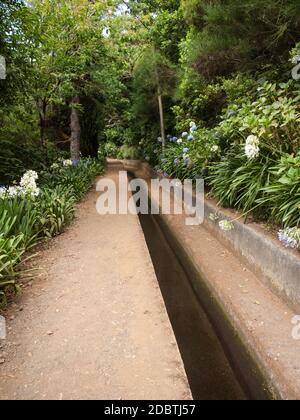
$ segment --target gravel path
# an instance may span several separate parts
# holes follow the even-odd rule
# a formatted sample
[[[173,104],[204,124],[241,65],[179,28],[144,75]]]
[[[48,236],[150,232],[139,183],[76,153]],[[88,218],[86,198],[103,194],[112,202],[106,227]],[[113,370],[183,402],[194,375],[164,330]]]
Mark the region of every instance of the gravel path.
[[[42,251],[36,262],[41,271],[36,280],[24,290],[22,297],[7,313],[9,331],[7,340],[0,345],[0,374],[0,399],[37,399],[187,399],[191,396],[182,362],[157,281],[139,221],[138,216],[98,216],[95,207],[98,193],[92,191],[83,203],[79,205],[76,223],[63,234],[50,242]],[[107,175],[113,179],[117,178],[117,170],[111,170]]]

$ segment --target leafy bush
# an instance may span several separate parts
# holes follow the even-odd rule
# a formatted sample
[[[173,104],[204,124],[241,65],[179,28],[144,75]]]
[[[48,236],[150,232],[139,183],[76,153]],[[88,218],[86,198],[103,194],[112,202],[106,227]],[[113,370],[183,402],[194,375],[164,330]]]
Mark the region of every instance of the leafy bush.
[[[67,187],[59,185],[52,189],[46,188],[42,190],[37,207],[37,220],[39,236],[43,238],[44,237],[52,238],[62,232],[63,228],[72,221],[74,214],[74,206],[76,199],[73,193],[72,187]]]
[[[300,132],[299,124],[300,120],[299,92],[299,88],[292,79],[287,83],[276,84],[267,82],[258,88],[256,101],[247,101],[241,106],[237,104],[230,105],[223,117],[223,121],[220,125],[221,134],[226,138],[229,145],[233,142],[244,142],[249,135],[256,135],[264,145],[268,146],[270,153],[297,153],[300,146],[299,140]]]
[[[118,154],[118,158],[121,159],[130,160],[134,160],[139,158],[139,154],[137,149],[135,147],[126,145],[123,145],[120,149],[120,150]]]
[[[76,200],[80,200],[91,187],[92,182],[97,175],[101,175],[104,167],[102,162],[88,159],[82,161],[77,165],[64,167],[54,164],[51,171],[41,173],[40,183],[43,188],[54,189],[59,185],[67,188],[71,188],[73,194]]]
[[[27,172],[23,177],[19,186],[6,189],[0,191],[0,307],[5,305],[8,297],[18,291],[16,280],[20,273],[19,265],[23,260],[24,253],[31,247],[41,240],[55,236],[62,232],[65,226],[73,220],[75,202],[81,199],[90,188],[95,177],[103,172],[103,163],[87,159],[82,161],[76,166],[70,166],[69,161],[61,161],[53,166],[50,171],[42,173],[39,180],[39,189],[35,184],[36,174],[31,171]]]
[[[10,184],[22,176],[25,168],[37,171],[46,170],[48,165],[50,166],[53,162],[63,155],[55,146],[50,143],[46,143],[44,148],[41,148],[39,143],[28,143],[22,142],[18,143],[11,141],[0,139],[0,184]]]
[[[110,158],[116,158],[118,157],[119,149],[115,143],[111,142],[106,142],[104,146],[104,156]]]
[[[260,205],[270,209],[270,213],[269,217],[271,221],[279,224],[279,225],[283,224],[285,227],[300,226],[300,155],[294,156],[288,155],[281,158],[277,165],[270,168],[270,180],[269,185],[262,189],[263,195],[257,202]]]
[[[244,149],[239,145],[231,148],[218,164],[210,168],[211,174],[209,179],[212,192],[219,201],[219,204],[224,207],[236,207],[246,214],[255,208],[257,214],[259,210],[255,204],[262,195],[262,189],[268,184],[270,175],[268,170],[272,164],[270,158],[262,156],[258,159],[254,159],[250,160],[246,157]]]

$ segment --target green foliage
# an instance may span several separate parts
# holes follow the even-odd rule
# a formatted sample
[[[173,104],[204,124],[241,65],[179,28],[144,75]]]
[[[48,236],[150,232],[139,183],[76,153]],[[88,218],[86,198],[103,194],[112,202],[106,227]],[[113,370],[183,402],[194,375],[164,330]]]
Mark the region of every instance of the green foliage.
[[[63,228],[71,222],[74,216],[74,206],[76,199],[73,193],[73,188],[62,185],[59,185],[54,188],[45,188],[42,190],[37,208],[37,219],[39,234],[40,237],[50,238],[56,236],[62,232]]]
[[[299,88],[292,79],[290,82],[278,85],[266,82],[263,86],[259,87],[257,93],[257,97],[255,101],[247,101],[241,107],[237,104],[231,106],[227,113],[224,115],[224,119],[221,125],[221,130],[224,136],[231,142],[244,140],[248,135],[253,134],[257,135],[265,144],[269,146],[270,150],[276,153],[285,152],[297,152],[300,146],[299,139],[299,124],[300,120],[299,95]]]
[[[46,143],[42,149],[39,143],[23,142],[17,142],[0,140],[0,183],[6,185],[11,184],[19,178],[21,177],[24,172],[24,167],[27,170],[32,170],[39,171],[44,170],[61,156],[64,156],[52,143]]]
[[[278,224],[282,224],[286,227],[293,226],[300,226],[300,156],[285,155],[277,164],[278,165],[270,167],[270,182],[262,191],[263,197],[257,201],[260,206],[268,208],[271,210],[269,217],[271,221]]]
[[[58,185],[67,188],[68,195],[70,191],[77,201],[81,199],[90,189],[93,181],[96,176],[102,174],[104,168],[102,163],[94,160],[87,159],[85,160],[81,160],[77,166],[72,166],[64,168],[56,168],[49,172],[41,173],[40,181],[43,188],[51,189],[55,189]]]
[[[138,159],[139,157],[138,151],[135,147],[126,145],[122,145],[124,146],[121,146],[118,156],[119,159],[132,160]]]
[[[241,2],[237,0],[216,1],[212,2],[208,0],[186,0],[182,2],[184,12],[191,25],[190,30],[182,51],[183,61],[189,65],[194,67],[208,80],[212,80],[217,76],[223,76],[239,70],[256,70],[266,65],[281,63],[282,57],[287,60],[289,51],[297,38],[300,24],[299,15],[299,2],[295,0],[289,0],[282,2],[270,0],[245,0]]]
[[[19,94],[25,95],[30,86],[32,79],[32,75],[31,68],[28,64],[29,57],[34,58],[34,47],[35,29],[36,21],[32,13],[30,8],[26,7],[25,2],[21,0],[0,1],[0,55],[6,58],[7,76],[5,80],[0,80],[0,89],[1,93],[0,100],[0,108],[16,102]]]
[[[114,143],[110,141],[106,143],[105,143],[104,147],[102,146],[104,150],[104,156],[110,158],[117,158],[118,156],[119,150],[118,146]]]
[[[18,291],[18,287],[16,281],[22,270],[19,263],[24,262],[24,253],[39,241],[58,235],[72,220],[74,216],[75,204],[90,188],[95,177],[103,172],[103,163],[84,159],[79,166],[73,167],[59,167],[49,172],[45,172],[40,176],[41,192],[37,197],[24,197],[20,196],[0,198],[0,307],[7,303],[7,298]]]
[[[269,171],[272,161],[268,158],[262,157],[256,160],[248,160],[242,146],[235,146],[230,149],[222,160],[216,165],[211,168],[210,184],[212,188],[212,192],[219,201],[219,204],[224,207],[234,207],[240,209],[245,215],[255,209],[258,216],[264,215],[264,206],[259,214],[260,209],[256,208],[255,204],[262,195],[262,189],[268,184],[270,175]]]
[[[35,243],[37,236],[35,228],[36,214],[33,203],[23,200],[21,203],[18,199],[6,200],[0,199],[0,286],[0,308],[7,303],[7,297],[17,292],[18,288],[16,283],[16,279],[19,274],[18,267],[27,248]]]

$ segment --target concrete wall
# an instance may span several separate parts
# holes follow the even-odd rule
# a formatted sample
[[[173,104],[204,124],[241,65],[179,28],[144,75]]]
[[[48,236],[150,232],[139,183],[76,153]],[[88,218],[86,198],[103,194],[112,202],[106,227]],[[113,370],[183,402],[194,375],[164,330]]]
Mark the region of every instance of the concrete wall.
[[[263,282],[274,292],[281,297],[296,311],[300,311],[300,253],[295,251],[284,248],[273,236],[266,232],[259,226],[255,224],[246,224],[239,220],[233,221],[234,229],[228,232],[224,232],[219,228],[218,223],[210,220],[210,214],[218,213],[220,220],[224,219],[231,220],[236,219],[238,216],[234,213],[218,207],[213,201],[205,200],[205,219],[204,226],[216,236],[220,241],[224,243],[249,266],[250,269],[259,275]],[[149,164],[138,161],[124,161],[124,167],[126,171],[137,173],[144,178],[152,178],[158,176],[150,166]]]

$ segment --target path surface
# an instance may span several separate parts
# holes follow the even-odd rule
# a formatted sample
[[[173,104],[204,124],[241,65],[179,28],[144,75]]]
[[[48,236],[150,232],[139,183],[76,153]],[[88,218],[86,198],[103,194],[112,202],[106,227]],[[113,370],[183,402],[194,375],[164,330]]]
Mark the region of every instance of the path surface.
[[[93,191],[79,207],[76,223],[62,235],[52,241],[42,252],[37,261],[43,272],[25,291],[17,305],[8,314],[9,335],[6,344],[0,348],[0,356],[6,360],[0,367],[0,399],[190,399],[191,395],[182,362],[157,281],[138,217],[134,216],[98,216],[95,206],[99,194]],[[116,180],[117,172],[110,171],[108,176]]]

